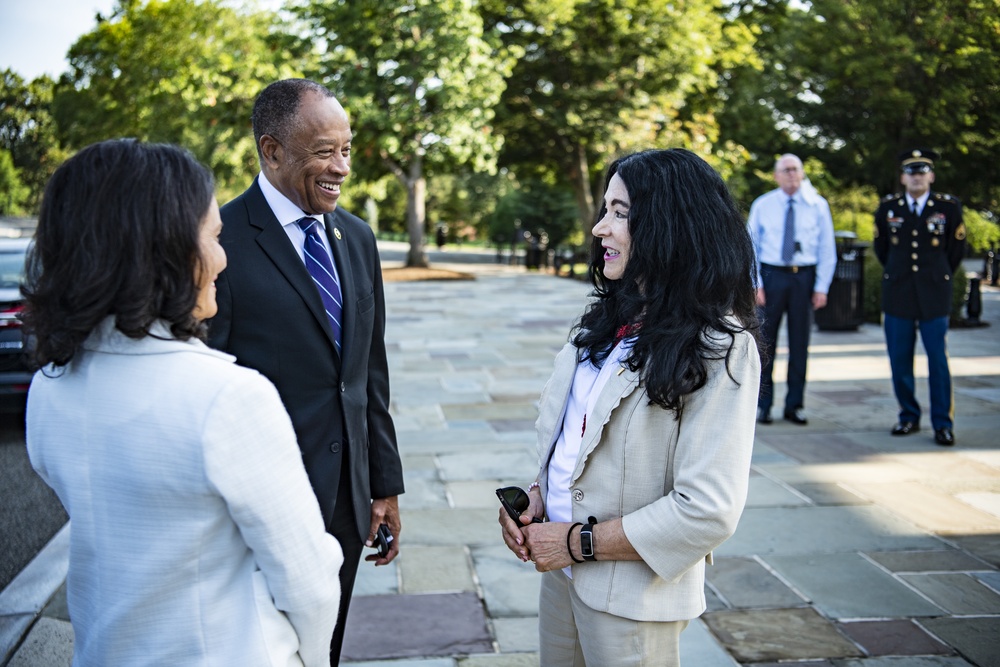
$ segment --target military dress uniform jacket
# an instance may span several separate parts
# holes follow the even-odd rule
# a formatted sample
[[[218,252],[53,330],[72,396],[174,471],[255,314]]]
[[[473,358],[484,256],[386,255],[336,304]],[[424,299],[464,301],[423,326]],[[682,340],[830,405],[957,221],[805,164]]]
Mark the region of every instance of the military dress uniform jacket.
[[[927,320],[950,315],[952,299],[952,277],[964,255],[966,230],[963,222],[961,202],[953,196],[932,191],[919,216],[910,211],[904,194],[897,193],[883,199],[875,215],[874,250],[884,268],[882,284],[882,309],[886,314],[905,319]]]

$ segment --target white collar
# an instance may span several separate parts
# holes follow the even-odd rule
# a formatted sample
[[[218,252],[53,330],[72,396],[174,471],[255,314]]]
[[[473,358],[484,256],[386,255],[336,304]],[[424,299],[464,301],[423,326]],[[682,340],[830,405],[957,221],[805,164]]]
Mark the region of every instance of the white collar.
[[[282,193],[267,179],[265,174],[261,171],[258,177],[259,186],[268,204],[278,221],[283,227],[295,223],[306,215],[305,213]],[[323,215],[308,216],[317,220],[325,230],[325,220]]]

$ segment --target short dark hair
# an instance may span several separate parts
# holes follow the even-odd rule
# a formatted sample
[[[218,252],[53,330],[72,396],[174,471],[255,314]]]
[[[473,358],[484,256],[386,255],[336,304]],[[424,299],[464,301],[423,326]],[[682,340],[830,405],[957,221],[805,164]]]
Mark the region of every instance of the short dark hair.
[[[622,180],[630,197],[628,224],[631,241],[626,265],[621,279],[611,282],[604,277],[602,238],[593,237],[591,273],[596,295],[577,326],[573,342],[582,351],[582,357],[601,365],[612,348],[617,330],[624,325],[640,323],[628,362],[634,370],[640,370],[651,401],[667,409],[680,410],[683,397],[703,387],[707,379],[707,361],[720,356],[705,340],[705,332],[719,332],[735,339],[735,333],[746,330],[756,337],[758,324],[755,310],[754,251],[744,218],[720,175],[697,155],[684,149],[647,150],[614,160],[608,170],[604,189],[616,173]],[[606,214],[603,202],[597,220]]]
[[[285,79],[269,84],[259,95],[254,103],[251,119],[258,156],[262,159],[260,151],[260,141],[262,136],[269,135],[283,142],[297,121],[296,117],[303,95],[307,92],[313,92],[325,98],[335,97],[333,92],[323,85],[307,79]]]
[[[205,338],[205,325],[193,316],[199,292],[195,275],[200,266],[199,237],[201,225],[214,196],[213,174],[184,149],[166,144],[145,144],[129,138],[99,142],[83,149],[58,168],[45,188],[34,244],[28,253],[23,291],[26,301],[24,316],[26,329],[35,339],[35,362],[63,366],[71,361],[86,338],[107,316],[114,316],[117,329],[136,340],[147,335],[155,321],[163,320],[177,339]]]

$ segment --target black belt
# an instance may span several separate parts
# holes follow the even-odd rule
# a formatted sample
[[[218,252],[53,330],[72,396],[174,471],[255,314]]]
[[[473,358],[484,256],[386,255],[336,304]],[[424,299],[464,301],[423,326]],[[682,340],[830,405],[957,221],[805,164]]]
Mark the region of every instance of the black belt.
[[[797,273],[801,271],[812,270],[816,268],[816,265],[805,265],[801,266],[787,265],[775,265],[762,263],[760,267],[787,273]]]

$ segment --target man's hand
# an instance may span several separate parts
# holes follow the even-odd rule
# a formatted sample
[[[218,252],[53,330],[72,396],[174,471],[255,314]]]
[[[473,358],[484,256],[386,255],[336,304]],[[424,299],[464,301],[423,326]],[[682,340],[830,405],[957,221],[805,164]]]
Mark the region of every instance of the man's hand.
[[[388,527],[393,537],[388,553],[384,558],[374,554],[367,555],[364,561],[373,562],[376,566],[385,565],[392,561],[399,554],[399,543],[401,528],[401,523],[398,505],[398,495],[386,498],[373,500],[371,507],[371,519],[369,533],[365,543],[367,547],[374,546],[377,530],[380,524],[385,523]]]
[[[818,310],[824,308],[827,304],[827,294],[823,293],[813,292],[812,297],[812,303],[814,310]]]

